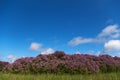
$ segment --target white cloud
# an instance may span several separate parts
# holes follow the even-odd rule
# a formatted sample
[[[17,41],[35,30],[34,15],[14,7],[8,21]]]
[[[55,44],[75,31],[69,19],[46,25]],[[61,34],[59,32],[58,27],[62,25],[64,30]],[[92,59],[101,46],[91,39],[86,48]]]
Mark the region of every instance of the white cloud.
[[[29,49],[31,50],[38,51],[39,51],[42,46],[40,43],[33,42],[33,44],[32,42]]]
[[[78,51],[77,51],[73,54],[82,54]]]
[[[106,42],[104,46],[106,52],[107,51],[120,51],[120,40],[111,40],[107,42]]]
[[[12,55],[8,55],[7,58],[9,61],[9,62],[13,63],[17,58],[16,57]]]
[[[71,46],[76,46],[80,44],[88,43],[93,42],[93,39],[89,38],[75,37],[77,38],[74,38],[70,41],[67,43]]]
[[[90,43],[103,43],[108,41],[112,39],[118,39],[120,36],[120,30],[118,26],[119,25],[113,24],[115,25],[110,25],[105,28],[100,32],[102,33],[100,33],[94,38],[88,38],[76,37],[69,41],[68,44],[68,45],[72,46],[76,46],[81,44]]]
[[[51,48],[46,48],[48,49],[43,49],[45,50],[41,51],[41,54],[47,54],[45,55],[49,54],[54,53],[54,50]]]
[[[98,35],[99,38],[107,37],[112,38],[116,38],[120,37],[120,29],[118,29],[118,25],[114,24],[115,25],[110,25],[103,29],[101,33],[99,34]]]
[[[43,48],[41,44],[39,43],[33,42],[32,44],[31,42],[30,49],[31,50],[32,50],[40,52],[42,54],[50,54],[55,52],[54,49],[50,48]]]

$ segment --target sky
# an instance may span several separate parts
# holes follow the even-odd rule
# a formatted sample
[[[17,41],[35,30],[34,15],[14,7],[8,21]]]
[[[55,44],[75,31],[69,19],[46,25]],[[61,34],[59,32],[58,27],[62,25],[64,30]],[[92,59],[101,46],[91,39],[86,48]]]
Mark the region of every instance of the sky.
[[[34,57],[40,54],[47,54],[55,52],[56,50],[60,51],[64,51],[65,53],[72,54],[77,53],[97,55],[102,54],[108,54],[114,56],[120,56],[120,1],[118,0],[0,0],[0,60],[5,61],[11,61],[11,62],[18,58],[23,57]]]

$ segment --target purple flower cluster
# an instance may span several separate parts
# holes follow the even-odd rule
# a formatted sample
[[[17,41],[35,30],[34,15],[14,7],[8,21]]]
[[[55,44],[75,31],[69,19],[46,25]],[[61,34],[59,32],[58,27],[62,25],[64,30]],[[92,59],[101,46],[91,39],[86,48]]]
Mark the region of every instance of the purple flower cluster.
[[[57,74],[62,73],[79,74],[79,73],[84,74],[85,74],[101,72],[107,72],[120,71],[120,58],[118,57],[112,57],[108,55],[104,55],[96,56],[85,54],[76,54],[70,55],[63,53],[65,52],[60,51],[56,51],[55,53],[47,55],[43,55],[41,54],[36,57],[31,57],[21,58],[17,60],[13,63],[12,64],[8,63],[2,63],[1,61],[0,65],[2,65],[2,67],[0,66],[1,71],[7,72],[18,73],[25,73],[23,74],[31,73],[35,74],[37,73],[41,74],[42,73],[53,73]]]

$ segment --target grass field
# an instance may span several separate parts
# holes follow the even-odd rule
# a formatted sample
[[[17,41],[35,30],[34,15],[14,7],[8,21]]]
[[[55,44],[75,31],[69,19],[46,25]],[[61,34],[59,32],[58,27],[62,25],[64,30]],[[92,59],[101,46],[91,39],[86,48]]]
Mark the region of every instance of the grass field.
[[[48,74],[34,75],[29,75],[15,74],[4,74],[0,73],[0,80],[120,80],[120,73],[113,73],[99,74],[101,73],[97,74],[85,75],[68,75],[66,74],[62,75]]]

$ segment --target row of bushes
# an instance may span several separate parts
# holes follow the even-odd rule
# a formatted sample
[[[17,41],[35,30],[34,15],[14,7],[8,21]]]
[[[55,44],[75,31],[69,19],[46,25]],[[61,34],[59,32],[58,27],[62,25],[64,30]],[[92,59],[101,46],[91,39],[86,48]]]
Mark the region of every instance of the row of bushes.
[[[57,74],[62,73],[79,74],[84,74],[88,73],[86,74],[101,72],[105,72],[103,73],[109,72],[120,71],[120,58],[118,57],[112,57],[108,55],[104,55],[96,56],[85,54],[76,54],[70,55],[63,53],[65,52],[60,51],[56,51],[55,53],[47,55],[43,55],[41,54],[36,57],[32,58],[34,57],[29,57],[21,58],[17,60],[13,63],[12,64],[5,62],[1,62],[0,65],[1,65],[0,67],[0,71],[14,73],[23,73],[25,74],[30,73],[35,74],[40,73],[38,74],[45,73],[53,73]]]

